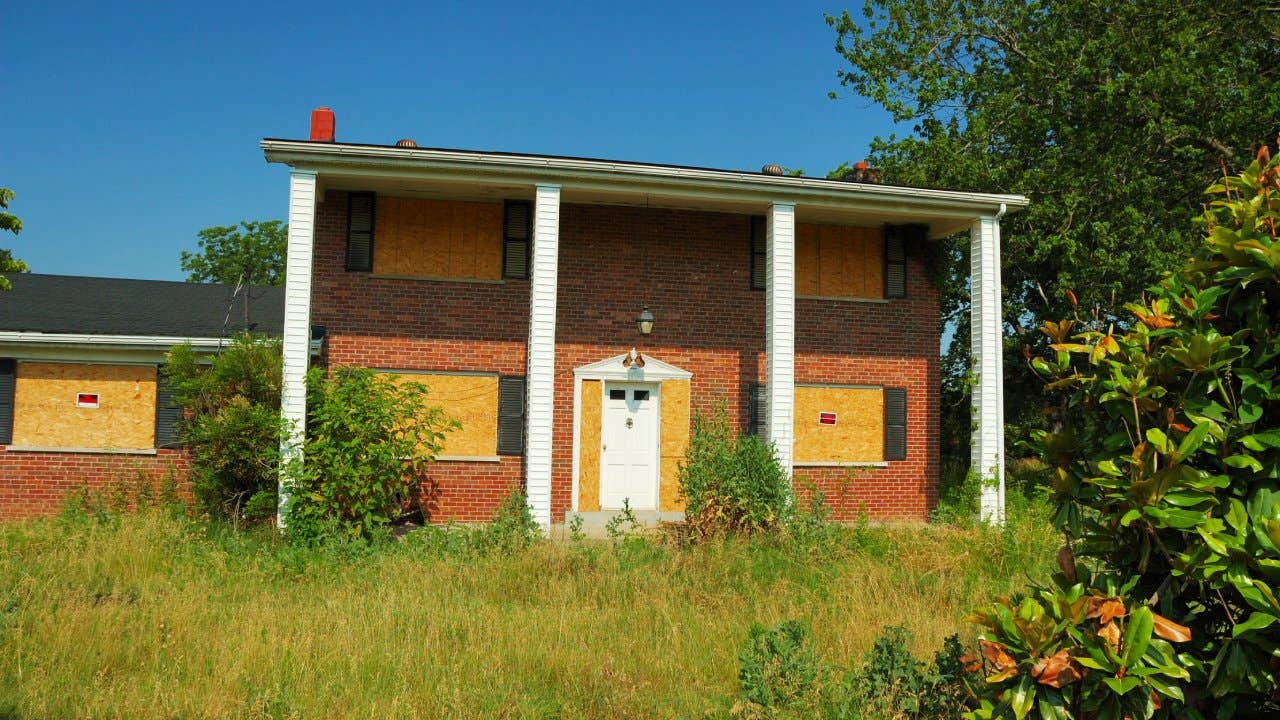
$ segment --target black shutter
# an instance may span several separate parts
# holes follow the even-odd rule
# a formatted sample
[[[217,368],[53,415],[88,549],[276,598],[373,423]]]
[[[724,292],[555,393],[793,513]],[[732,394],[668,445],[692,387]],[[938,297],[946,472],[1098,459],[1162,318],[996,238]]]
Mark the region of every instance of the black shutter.
[[[347,271],[357,271],[372,272],[372,265],[376,204],[376,192],[350,192],[348,196],[349,205],[348,214],[348,228],[345,266]]]
[[[171,448],[180,446],[180,439],[178,433],[177,426],[183,415],[182,408],[173,399],[172,388],[161,367],[158,369],[156,393],[155,414],[155,447],[160,448]]]
[[[763,438],[766,431],[767,397],[764,383],[753,382],[748,385],[748,405],[747,410],[748,418],[746,431],[748,435],[757,435]]]
[[[522,455],[524,449],[525,377],[500,377],[498,392],[498,416],[497,451],[499,455]]]
[[[889,461],[906,460],[906,388],[884,388],[884,460]]]
[[[767,281],[767,234],[765,224],[766,218],[759,216],[753,216],[750,220],[751,274],[751,289],[756,290],[765,290]]]
[[[884,283],[884,298],[906,298],[906,239],[907,229],[899,226],[887,226],[884,230],[884,254],[885,260]]]
[[[518,200],[507,200],[504,205],[503,277],[510,279],[528,279],[531,230],[531,205],[528,201]]]
[[[12,359],[0,359],[0,444],[12,444],[12,433],[14,417],[14,400],[16,380],[16,361]]]

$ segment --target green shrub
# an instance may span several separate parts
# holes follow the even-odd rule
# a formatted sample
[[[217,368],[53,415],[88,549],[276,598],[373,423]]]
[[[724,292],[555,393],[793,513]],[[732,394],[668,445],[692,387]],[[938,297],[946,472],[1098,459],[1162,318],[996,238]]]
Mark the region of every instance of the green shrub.
[[[178,425],[179,435],[192,454],[190,477],[193,492],[202,509],[214,517],[227,518],[235,523],[265,519],[274,515],[279,474],[279,443],[283,425],[280,414],[281,358],[279,341],[243,333],[230,340],[228,346],[204,364],[189,344],[172,347],[162,372],[172,389],[174,400],[186,410]]]
[[[739,655],[740,700],[748,705],[763,708],[786,708],[813,701],[823,670],[822,662],[812,644],[811,632],[808,625],[798,620],[788,620],[767,628],[758,624],[752,626],[747,642]]]
[[[1280,600],[1280,377],[1277,372],[1280,349],[1280,166],[1263,149],[1254,165],[1208,189],[1213,199],[1205,214],[1206,240],[1194,258],[1139,301],[1125,306],[1133,317],[1121,323],[1078,317],[1043,324],[1052,354],[1032,359],[1060,410],[1055,430],[1035,437],[1054,484],[1055,524],[1069,539],[1059,556],[1060,572],[1052,586],[1031,588],[1026,598],[998,601],[975,613],[988,681],[976,686],[985,701],[971,718],[1021,718],[1034,711],[1042,718],[1280,717]]]
[[[863,665],[849,676],[847,701],[858,716],[877,715],[908,718],[915,720],[951,720],[970,702],[965,681],[964,648],[955,634],[946,638],[942,650],[936,653],[932,664],[928,665],[914,657],[907,646],[911,634],[903,627],[888,627],[882,632],[864,658]]]
[[[459,425],[447,419],[442,410],[427,403],[428,387],[416,382],[397,381],[364,368],[341,368],[329,376],[317,367],[308,372],[308,419],[303,462],[288,469],[293,486],[288,511],[288,532],[297,539],[312,540],[334,533],[371,537],[398,517],[411,490],[441,448],[445,434]]]
[[[779,462],[773,447],[752,434],[735,437],[725,409],[722,404],[710,414],[695,413],[688,447],[679,469],[678,479],[680,492],[686,503],[686,518],[695,535],[704,536],[731,533],[750,534],[775,530],[784,524],[792,504],[793,495],[789,478]]]

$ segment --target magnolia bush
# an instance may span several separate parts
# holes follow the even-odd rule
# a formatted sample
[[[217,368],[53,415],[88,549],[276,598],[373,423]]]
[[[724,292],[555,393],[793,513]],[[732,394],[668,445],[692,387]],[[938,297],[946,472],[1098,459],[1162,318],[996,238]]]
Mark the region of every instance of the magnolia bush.
[[[1052,475],[1057,527],[1067,536],[1054,584],[976,611],[972,619],[981,626],[980,655],[970,667],[986,676],[973,687],[981,703],[969,718],[1216,718],[1280,718],[1280,601],[1280,378],[1276,377],[1280,353],[1280,166],[1264,148],[1250,168],[1209,188],[1203,247],[1187,265],[1127,308],[1133,319],[1125,325],[1107,325],[1077,316],[1041,326],[1051,341],[1051,356],[1028,359],[1058,403],[1052,429],[1035,438]]]

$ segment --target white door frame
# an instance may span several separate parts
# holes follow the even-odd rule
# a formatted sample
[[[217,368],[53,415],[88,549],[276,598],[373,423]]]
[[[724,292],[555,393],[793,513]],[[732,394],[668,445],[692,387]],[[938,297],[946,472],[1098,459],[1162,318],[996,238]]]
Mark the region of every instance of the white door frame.
[[[652,357],[643,356],[644,367],[637,367],[638,363],[626,363],[631,353],[624,353],[574,369],[574,376],[572,471],[572,487],[571,510],[575,512],[579,511],[579,487],[581,432],[582,380],[600,380],[601,410],[603,420],[605,385],[610,382],[656,383],[659,387],[659,400],[655,409],[657,420],[657,455],[656,462],[658,490],[656,498],[660,510],[661,466],[661,383],[666,380],[688,380],[692,378],[692,373]]]

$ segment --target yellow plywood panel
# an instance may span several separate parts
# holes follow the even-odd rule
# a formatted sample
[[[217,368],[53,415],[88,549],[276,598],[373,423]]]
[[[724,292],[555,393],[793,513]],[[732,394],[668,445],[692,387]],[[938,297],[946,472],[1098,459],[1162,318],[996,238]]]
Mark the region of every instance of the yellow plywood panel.
[[[583,380],[581,386],[581,394],[579,450],[578,507],[579,512],[592,512],[599,511],[601,422],[602,414],[600,380]]]
[[[801,223],[797,225],[796,238],[796,294],[803,296],[819,296],[819,226]]]
[[[12,444],[33,447],[136,449],[154,449],[154,434],[157,369],[153,366],[134,366],[19,362],[17,370]],[[81,393],[97,393],[98,408],[77,407],[77,396]]]
[[[688,445],[690,422],[690,380],[669,380],[662,383],[660,393],[661,428],[660,433],[660,455],[659,510],[664,511],[683,511],[684,505],[679,495],[678,478],[678,468]]]
[[[501,278],[502,229],[503,209],[501,203],[487,203],[378,196],[374,246],[374,271],[380,274],[422,277],[496,280]]]
[[[858,241],[857,260],[861,284],[856,289],[855,297],[880,298],[884,296],[883,276],[884,272],[884,244],[882,230],[874,228],[854,228]]]
[[[503,222],[503,205],[495,203],[476,204],[477,214],[477,232],[480,239],[475,248],[476,257],[475,266],[476,278],[498,279],[502,276],[503,243],[500,241]],[[495,227],[499,238],[498,242],[484,240]]]
[[[433,373],[389,373],[399,382],[416,382],[428,386],[428,404],[443,409],[450,419],[458,421],[462,427],[447,434],[440,455],[456,457],[495,457],[497,453],[498,378],[494,375],[439,374]]]
[[[835,226],[821,226],[819,238],[819,295],[829,297],[855,297],[852,285],[853,270],[856,260],[853,256],[855,251],[854,244],[846,228]]]
[[[796,462],[877,462],[883,460],[883,417],[884,411],[883,390],[879,388],[857,388],[798,386],[794,389],[796,407],[794,419],[795,443],[794,450]],[[819,425],[819,415],[823,412],[836,412],[836,425]]]
[[[874,228],[799,223],[797,227],[796,266],[796,293],[801,296],[843,298],[883,298],[883,242],[881,230]]]

